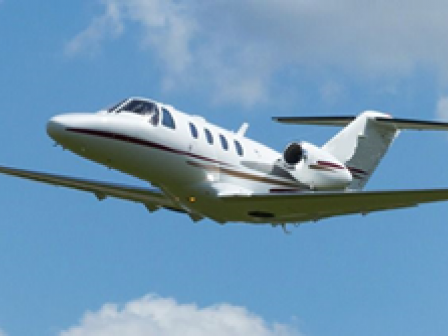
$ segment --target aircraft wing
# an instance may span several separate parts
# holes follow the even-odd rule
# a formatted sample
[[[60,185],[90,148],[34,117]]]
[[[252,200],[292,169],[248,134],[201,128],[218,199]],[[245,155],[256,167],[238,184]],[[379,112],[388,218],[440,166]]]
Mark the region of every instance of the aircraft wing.
[[[273,215],[272,222],[281,223],[290,223],[308,221],[316,221],[324,218],[341,215],[354,214],[366,214],[378,211],[417,206],[418,204],[448,200],[448,189],[427,189],[425,190],[368,191],[326,192],[316,192],[277,194],[259,194],[247,196],[226,196],[222,198],[225,202],[231,203],[235,206],[240,206],[255,212],[261,212],[269,215]]]
[[[45,183],[93,193],[101,200],[110,196],[116,198],[142,203],[151,211],[155,210],[160,207],[165,207],[175,211],[183,211],[179,207],[161,192],[160,190],[115,184],[106,182],[101,182],[52,174],[12,168],[0,166],[0,173]]]

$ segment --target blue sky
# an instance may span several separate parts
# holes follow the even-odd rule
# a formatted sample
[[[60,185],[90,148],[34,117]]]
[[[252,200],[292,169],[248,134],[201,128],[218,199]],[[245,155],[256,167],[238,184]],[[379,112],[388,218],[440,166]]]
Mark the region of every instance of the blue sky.
[[[278,229],[241,225],[220,226],[208,220],[195,224],[181,215],[163,211],[149,214],[143,206],[110,199],[100,203],[91,195],[2,176],[0,180],[0,335],[185,335],[186,330],[196,335],[440,335],[448,333],[448,225],[448,204],[440,203],[407,210],[331,219],[295,228],[290,236]],[[236,130],[245,120],[252,124],[247,135],[280,150],[292,139],[322,144],[337,130],[274,124],[269,117],[279,115],[326,115],[355,114],[367,109],[381,110],[400,117],[448,120],[448,39],[447,7],[443,1],[408,1],[405,9],[398,2],[384,1],[210,1],[114,0],[66,2],[51,0],[41,2],[2,0],[0,4],[0,112],[0,164],[144,186],[144,183],[86,161],[54,146],[44,130],[48,118],[59,113],[97,110],[130,95],[146,96],[172,104],[182,111],[199,114],[220,125]],[[440,133],[407,132],[400,136],[367,187],[373,189],[448,187],[447,161],[448,135]]]

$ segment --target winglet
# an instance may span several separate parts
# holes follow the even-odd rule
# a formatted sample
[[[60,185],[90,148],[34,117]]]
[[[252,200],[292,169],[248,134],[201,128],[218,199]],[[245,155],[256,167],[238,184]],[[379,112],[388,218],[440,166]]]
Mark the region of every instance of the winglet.
[[[237,132],[237,135],[242,136],[244,136],[249,126],[249,124],[247,123],[243,123]]]

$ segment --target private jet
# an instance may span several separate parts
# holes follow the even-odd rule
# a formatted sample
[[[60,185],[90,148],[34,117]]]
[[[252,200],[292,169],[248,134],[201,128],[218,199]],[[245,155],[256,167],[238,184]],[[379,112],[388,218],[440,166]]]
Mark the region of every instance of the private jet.
[[[47,133],[61,147],[89,160],[133,176],[145,182],[147,187],[123,185],[1,166],[0,173],[92,193],[100,200],[111,197],[143,204],[151,213],[163,209],[187,214],[194,222],[207,218],[222,224],[231,222],[278,225],[295,224],[348,214],[367,214],[371,212],[416,206],[416,204],[448,200],[448,189],[396,190],[364,191],[364,187],[386,152],[401,130],[448,130],[448,123],[394,118],[387,114],[373,111],[366,111],[357,116],[323,117],[273,117],[276,122],[295,125],[339,126],[343,128],[321,147],[304,141],[288,143],[283,152],[278,152],[245,136],[249,125],[245,123],[234,133],[206,121],[203,117],[186,114],[169,105],[143,98],[128,98],[110,108],[93,113],[76,113],[57,115],[48,121]]]

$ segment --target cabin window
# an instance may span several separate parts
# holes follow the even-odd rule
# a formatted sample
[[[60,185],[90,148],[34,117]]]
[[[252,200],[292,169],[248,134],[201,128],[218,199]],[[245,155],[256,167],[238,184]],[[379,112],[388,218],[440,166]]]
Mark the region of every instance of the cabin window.
[[[239,156],[243,156],[244,155],[244,151],[242,146],[240,142],[238,140],[234,140],[235,147],[237,152]]]
[[[213,144],[214,140],[213,142],[213,137],[211,133],[208,129],[205,129],[204,132],[205,132],[206,138],[209,144]]]
[[[221,143],[221,145],[224,150],[228,150],[228,143],[226,138],[221,134],[219,136]]]
[[[162,124],[167,127],[173,129],[175,129],[175,123],[173,118],[171,114],[166,108],[162,108],[163,117],[162,118]]]
[[[193,123],[189,123],[190,131],[193,138],[197,139],[198,137],[198,131],[196,127]]]

